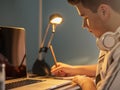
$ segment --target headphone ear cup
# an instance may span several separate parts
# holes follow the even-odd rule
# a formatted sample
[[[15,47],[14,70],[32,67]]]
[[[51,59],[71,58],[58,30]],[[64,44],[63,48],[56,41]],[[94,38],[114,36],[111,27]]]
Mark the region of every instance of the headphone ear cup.
[[[97,38],[96,43],[99,49],[102,50],[107,50],[107,48],[105,48],[103,44],[101,39]]]
[[[96,42],[98,47],[103,50],[107,51],[113,48],[116,43],[116,39],[114,35],[115,34],[111,32],[107,32],[104,34],[98,39],[97,40]]]

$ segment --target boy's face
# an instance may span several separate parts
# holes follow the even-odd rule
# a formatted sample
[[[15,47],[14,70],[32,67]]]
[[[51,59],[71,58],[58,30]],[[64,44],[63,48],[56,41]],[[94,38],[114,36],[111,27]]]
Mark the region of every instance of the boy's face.
[[[89,32],[91,32],[94,36],[98,38],[105,32],[104,21],[105,20],[102,20],[99,14],[97,13],[99,12],[94,13],[89,9],[86,8],[80,3],[76,5],[76,8],[80,16],[84,19],[83,23],[83,27],[87,28]]]

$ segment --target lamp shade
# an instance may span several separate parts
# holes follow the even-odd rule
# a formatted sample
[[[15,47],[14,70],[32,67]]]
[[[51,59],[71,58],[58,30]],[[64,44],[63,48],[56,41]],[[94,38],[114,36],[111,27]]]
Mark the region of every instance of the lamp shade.
[[[61,24],[63,21],[63,19],[61,15],[57,13],[55,13],[51,15],[49,19],[51,21],[48,21],[52,24]]]

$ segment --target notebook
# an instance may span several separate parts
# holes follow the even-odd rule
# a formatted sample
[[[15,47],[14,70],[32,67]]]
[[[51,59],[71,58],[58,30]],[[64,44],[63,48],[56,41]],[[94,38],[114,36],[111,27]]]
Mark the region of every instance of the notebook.
[[[0,54],[1,52],[4,56],[5,62],[6,62],[8,66],[6,68],[6,82],[5,80],[6,86],[6,90],[38,90],[53,90],[63,87],[69,88],[67,87],[72,87],[75,85],[71,84],[71,80],[65,80],[55,79],[54,77],[48,76],[37,76],[27,74],[27,70],[26,65],[27,67],[26,58],[26,40],[25,42],[26,37],[25,30],[24,28],[16,27],[0,27]],[[75,88],[74,90],[76,90]],[[30,76],[32,77],[29,77]]]

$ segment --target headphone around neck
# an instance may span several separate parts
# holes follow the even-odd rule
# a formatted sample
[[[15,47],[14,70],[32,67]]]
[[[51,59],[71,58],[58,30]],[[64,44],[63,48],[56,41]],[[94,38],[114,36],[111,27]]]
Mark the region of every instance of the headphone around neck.
[[[96,42],[98,47],[102,50],[107,51],[111,50],[120,40],[120,27],[114,32],[107,32],[103,34],[100,38],[98,38]]]

